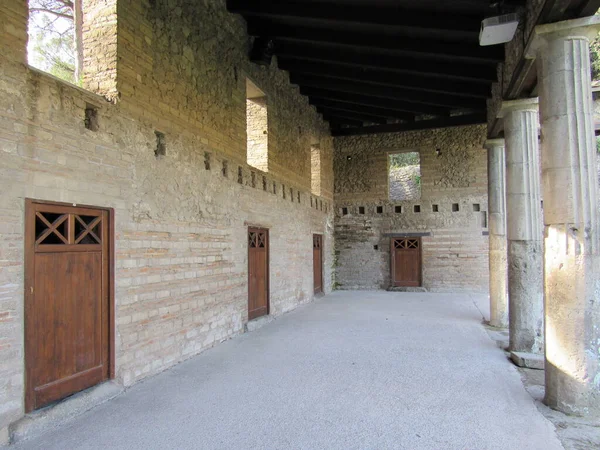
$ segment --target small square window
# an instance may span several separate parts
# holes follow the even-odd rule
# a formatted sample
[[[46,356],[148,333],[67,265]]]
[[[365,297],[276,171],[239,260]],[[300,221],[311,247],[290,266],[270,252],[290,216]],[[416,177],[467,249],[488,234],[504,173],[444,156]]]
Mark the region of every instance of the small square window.
[[[394,210],[396,211],[394,212],[398,214],[402,213],[402,206],[398,205],[399,206],[395,206]]]
[[[156,143],[155,153],[155,157],[160,159],[166,155],[166,138],[163,132],[155,131]]]
[[[348,213],[348,208],[344,207],[343,209],[342,207],[342,215],[347,215]]]
[[[382,214],[383,212],[383,207],[381,206],[377,206],[376,210],[377,214]]]
[[[476,203],[474,203],[473,206],[473,211],[475,212],[479,212],[481,211],[480,204]]]
[[[420,205],[414,205],[413,210],[415,213],[419,213],[421,212],[421,208]]]
[[[359,214],[360,214],[364,215],[365,213],[365,207],[361,206],[359,208]]]
[[[432,211],[435,212],[439,212],[439,206],[437,204],[433,204],[432,207]]]
[[[452,212],[458,212],[459,210],[459,204],[457,203],[453,203],[452,206]]]

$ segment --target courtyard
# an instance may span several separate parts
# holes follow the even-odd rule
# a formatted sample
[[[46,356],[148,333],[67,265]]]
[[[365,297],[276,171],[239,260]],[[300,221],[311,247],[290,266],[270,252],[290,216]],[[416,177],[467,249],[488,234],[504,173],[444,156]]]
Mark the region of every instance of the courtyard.
[[[234,338],[126,390],[123,394],[93,409],[57,429],[15,445],[14,449],[158,449],[163,448],[196,449],[242,448],[247,449],[543,449],[562,449],[552,424],[544,418],[523,386],[518,372],[482,325],[488,309],[488,296],[473,294],[404,293],[376,291],[337,291],[276,319],[255,331]]]

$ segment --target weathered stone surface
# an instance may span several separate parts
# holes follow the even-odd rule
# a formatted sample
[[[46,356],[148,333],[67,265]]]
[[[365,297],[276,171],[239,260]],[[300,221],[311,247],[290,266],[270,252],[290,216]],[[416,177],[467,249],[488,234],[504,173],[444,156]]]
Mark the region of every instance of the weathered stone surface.
[[[538,99],[534,98],[504,102],[501,113],[505,124],[506,162],[506,198],[508,253],[508,269],[510,350],[520,352],[543,353],[543,318],[544,312],[543,277],[543,251],[541,217],[540,176],[538,126]]]
[[[515,365],[520,367],[525,368],[540,370],[544,370],[544,356],[538,353],[514,352],[514,351],[510,353],[511,359]]]
[[[490,325],[499,328],[508,327],[507,256],[506,221],[506,200],[505,143],[503,139],[485,141],[488,152],[488,195],[489,217],[489,242],[490,294]]]
[[[269,227],[271,240],[270,275],[271,315],[281,314],[313,299],[312,268],[312,233],[324,234],[324,290],[331,291],[333,265],[332,142],[327,125],[277,66],[257,67],[247,60],[249,41],[242,18],[227,13],[224,1],[191,2],[182,0],[150,3],[126,0],[118,1],[117,48],[105,49],[109,56],[116,50],[118,61],[115,81],[109,77],[119,100],[116,104],[25,66],[27,16],[26,1],[8,0],[0,9],[0,180],[2,187],[0,233],[0,430],[23,415],[23,280],[24,198],[32,198],[115,208],[116,381],[128,386],[241,332],[247,319],[247,226],[254,225]],[[269,152],[273,163],[266,174],[246,164],[246,76],[251,77],[269,98]],[[321,196],[311,194],[311,147],[319,143],[321,166]],[[99,130],[92,132],[83,126],[87,104],[97,106]],[[165,135],[166,155],[155,157],[156,130]],[[108,95],[101,85],[96,92]]]
[[[589,40],[596,35],[600,26],[600,16],[586,18],[536,27],[536,40],[532,46],[535,52],[540,82],[540,111],[542,130],[542,174],[544,199],[545,255],[546,383],[545,402],[551,407],[570,414],[600,418],[600,296],[600,255],[596,155],[590,73]]]
[[[335,138],[335,195],[336,281],[342,289],[388,288],[390,284],[390,233],[430,233],[423,237],[423,286],[429,290],[486,292],[488,288],[488,239],[483,235],[487,230],[487,189],[485,139],[485,126],[472,126],[459,128]],[[419,200],[395,202],[389,199],[388,155],[403,151],[416,151],[420,152],[421,178],[421,196]],[[342,214],[343,207],[348,211],[347,215]],[[360,214],[360,207],[364,207],[364,214]],[[420,212],[415,212],[415,206],[419,207]],[[440,157],[435,150],[440,148]]]
[[[389,198],[394,201],[417,200],[421,197],[420,178],[421,174],[420,169],[420,165],[410,165],[412,166],[398,167],[394,167],[390,168],[389,183]]]

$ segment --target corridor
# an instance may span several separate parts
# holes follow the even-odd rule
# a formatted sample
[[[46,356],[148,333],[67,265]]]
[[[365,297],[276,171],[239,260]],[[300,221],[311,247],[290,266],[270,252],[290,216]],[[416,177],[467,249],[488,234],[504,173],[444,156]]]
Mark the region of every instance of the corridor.
[[[234,338],[131,388],[118,397],[78,417],[64,427],[15,446],[19,449],[406,449],[562,449],[551,424],[539,412],[523,386],[518,373],[482,327],[482,313],[488,298],[470,294],[435,294],[356,291],[339,291],[283,316],[256,331]]]

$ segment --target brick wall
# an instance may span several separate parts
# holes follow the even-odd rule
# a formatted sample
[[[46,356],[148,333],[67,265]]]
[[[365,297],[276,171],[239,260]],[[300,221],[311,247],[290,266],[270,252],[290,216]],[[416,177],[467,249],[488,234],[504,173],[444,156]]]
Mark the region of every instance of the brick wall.
[[[274,63],[270,68],[252,66],[246,55],[249,45],[243,20],[226,12],[224,1],[192,2],[181,1],[159,2],[151,9],[146,1],[119,0],[116,95],[110,94],[100,82],[97,88],[113,102],[57,80],[24,65],[27,12],[21,0],[8,0],[0,11],[0,177],[3,193],[0,199],[0,393],[0,430],[23,414],[23,218],[25,197],[115,208],[116,250],[116,371],[118,380],[129,386],[242,331],[247,318],[247,226],[254,225],[270,228],[270,262],[271,314],[279,315],[313,299],[312,272],[312,233],[324,233],[324,292],[330,292],[332,284],[333,248],[331,187],[317,197],[310,193],[310,143],[319,142],[322,149],[322,175],[332,187],[332,141],[325,123]],[[269,97],[269,132],[274,164],[268,174],[246,165],[246,73],[256,81]],[[91,104],[98,109],[98,132],[84,128],[85,109]],[[156,130],[164,134],[167,155],[156,158]]]
[[[428,234],[422,237],[423,287],[435,291],[465,291],[486,292],[488,288],[488,239],[486,235],[487,197],[486,155],[483,145],[486,136],[484,125],[458,128],[335,138],[335,208],[336,281],[341,289],[387,289],[390,285],[390,236],[408,233]],[[419,200],[403,201],[389,201],[388,154],[400,151],[419,151],[421,164],[421,196]],[[458,205],[458,211],[453,211],[453,205]],[[415,212],[415,205],[419,206],[420,212]],[[439,157],[435,149],[440,149]]]

